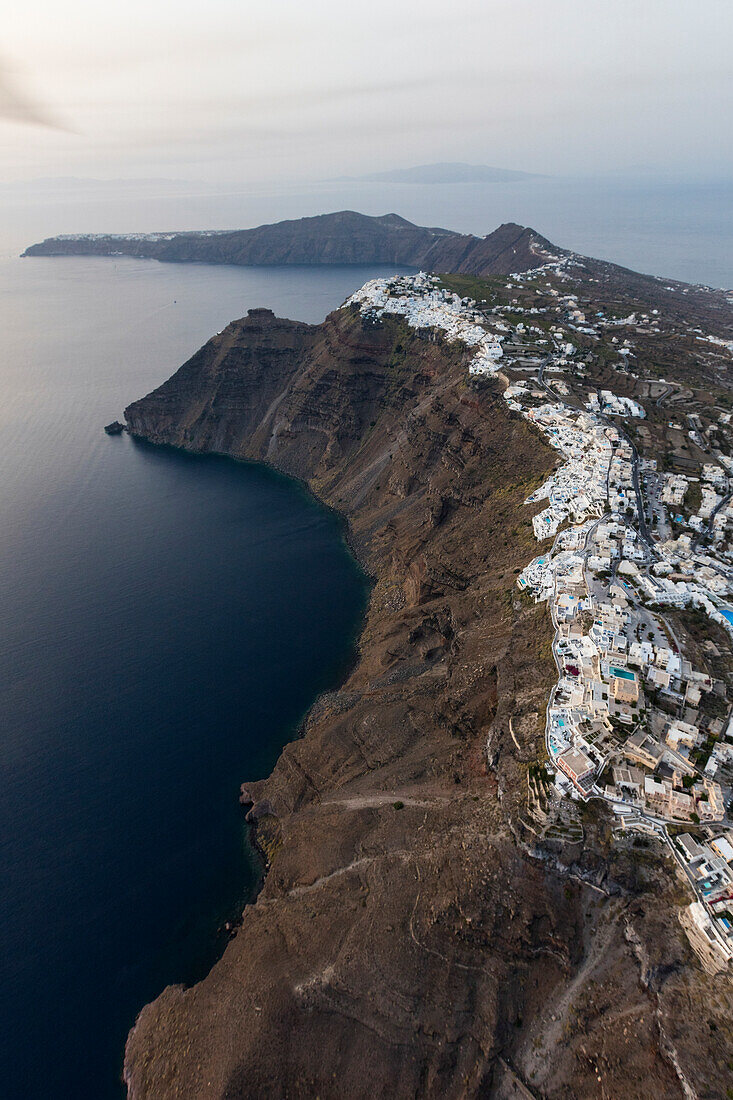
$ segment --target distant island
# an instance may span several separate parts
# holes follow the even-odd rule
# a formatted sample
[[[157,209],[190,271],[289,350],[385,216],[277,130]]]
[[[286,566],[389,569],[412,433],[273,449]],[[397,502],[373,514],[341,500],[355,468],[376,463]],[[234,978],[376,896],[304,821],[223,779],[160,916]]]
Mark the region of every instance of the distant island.
[[[373,217],[349,210],[339,212],[232,231],[166,232],[131,234],[82,234],[51,237],[26,249],[22,256],[131,256],[169,262],[195,262],[246,265],[321,264],[394,264],[436,271],[482,275],[503,274],[530,268],[565,255],[534,230],[512,223],[505,223],[484,238],[441,228],[418,226],[394,213]]]
[[[501,183],[542,177],[532,173],[483,165],[475,165],[458,162],[442,162],[431,164],[366,174],[354,177],[339,177],[339,181],[420,184]]]
[[[277,222],[248,229],[118,234],[69,234],[50,237],[25,249],[22,257],[66,257],[70,256],[129,257],[172,263],[230,264],[239,266],[290,265],[396,265],[440,273],[482,277],[501,276],[528,271],[573,258],[573,253],[552,243],[534,229],[508,221],[483,237],[438,227],[419,226],[394,213],[375,217],[349,210]],[[605,261],[581,257],[587,274],[613,280],[619,290],[638,292],[660,282],[656,276],[644,275]],[[674,280],[664,280],[671,290],[685,286]]]

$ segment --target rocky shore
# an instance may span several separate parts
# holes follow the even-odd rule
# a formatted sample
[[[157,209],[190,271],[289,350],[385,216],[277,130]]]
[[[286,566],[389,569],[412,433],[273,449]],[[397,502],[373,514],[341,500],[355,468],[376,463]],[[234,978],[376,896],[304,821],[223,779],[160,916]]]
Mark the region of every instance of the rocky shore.
[[[656,1097],[723,1096],[726,1067],[711,1047],[712,1030],[723,1026],[709,979],[693,962],[670,901],[680,889],[663,859],[641,872],[637,853],[612,843],[602,812],[589,812],[569,855],[538,849],[524,819],[531,765],[542,752],[545,706],[554,675],[549,617],[515,589],[516,576],[535,551],[528,495],[547,477],[557,458],[529,423],[506,407],[500,378],[469,380],[466,349],[408,329],[395,318],[371,322],[350,306],[314,326],[278,319],[268,310],[254,310],[212,339],[162,387],[125,410],[128,431],[151,442],[261,461],[305,481],[320,499],[346,516],[354,549],[375,581],[355,667],[340,690],[316,702],[300,739],[285,748],[271,776],[245,784],[244,795],[270,865],[261,894],[244,912],[242,926],[208,976],[192,988],[170,987],[142,1011],[127,1043],[124,1073],[131,1099],[271,1097]]]

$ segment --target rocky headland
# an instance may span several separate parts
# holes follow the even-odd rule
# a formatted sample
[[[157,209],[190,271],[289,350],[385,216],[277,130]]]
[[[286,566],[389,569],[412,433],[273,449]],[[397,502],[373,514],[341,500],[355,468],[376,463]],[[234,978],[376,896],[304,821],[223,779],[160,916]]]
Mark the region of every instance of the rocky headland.
[[[518,593],[515,578],[536,551],[527,497],[557,464],[557,455],[527,421],[506,406],[502,377],[469,379],[467,349],[388,317],[374,322],[349,305],[315,326],[279,319],[266,309],[252,310],[213,338],[167,382],[124,412],[132,436],[201,453],[215,452],[263,462],[303,480],[318,497],[347,517],[352,547],[374,580],[357,664],[340,690],[320,699],[268,778],[244,783],[244,798],[270,865],[262,890],[211,974],[192,988],[170,987],[142,1011],[126,1045],[125,1076],[131,1100],[261,1097],[723,1097],[730,1077],[729,1001],[693,957],[673,908],[681,890],[670,861],[613,841],[607,812],[588,806],[555,842],[540,843],[526,812],[534,765],[543,753],[545,707],[555,675],[547,610]],[[438,239],[458,256],[466,239]]]
[[[348,210],[335,213],[279,222],[250,229],[227,231],[133,234],[86,234],[52,237],[27,248],[23,256],[129,256],[154,259],[164,262],[198,262],[242,265],[333,264],[383,264],[412,266],[429,270],[475,274],[501,274],[533,267],[562,253],[532,229],[507,222],[483,238],[449,230],[418,226],[395,214],[372,217]]]

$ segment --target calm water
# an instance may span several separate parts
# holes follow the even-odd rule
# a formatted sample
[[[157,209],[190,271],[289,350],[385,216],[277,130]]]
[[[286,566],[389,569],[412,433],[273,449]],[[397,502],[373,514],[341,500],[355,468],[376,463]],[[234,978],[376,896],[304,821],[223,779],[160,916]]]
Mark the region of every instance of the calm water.
[[[248,307],[263,304],[304,320],[318,320],[374,271],[357,269],[248,271],[77,259],[0,262],[0,949],[0,1097],[25,1100],[116,1097],[124,1038],[140,1007],[170,981],[191,980],[205,971],[219,948],[215,929],[239,908],[257,879],[237,801],[240,781],[266,775],[314,696],[343,676],[366,597],[363,577],[343,544],[338,523],[292,482],[256,467],[188,456],[104,436],[100,427],[168,374],[208,336]]]

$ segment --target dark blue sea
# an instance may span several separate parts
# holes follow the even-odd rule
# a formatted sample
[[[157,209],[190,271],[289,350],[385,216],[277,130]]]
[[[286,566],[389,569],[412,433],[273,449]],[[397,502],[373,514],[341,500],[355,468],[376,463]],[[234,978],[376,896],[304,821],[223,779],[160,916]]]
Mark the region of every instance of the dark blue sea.
[[[119,1096],[124,1039],[140,1008],[169,982],[191,982],[205,973],[224,944],[217,931],[253,895],[259,874],[238,802],[239,783],[267,775],[317,693],[338,683],[350,664],[367,593],[365,579],[346,547],[340,523],[297,484],[263,468],[214,457],[199,458],[103,435],[102,426],[167,376],[210,335],[251,306],[267,304],[281,314],[316,322],[376,270],[355,268],[250,270],[159,265],[131,260],[10,260],[0,262],[0,1093],[3,1100],[103,1100]]]

